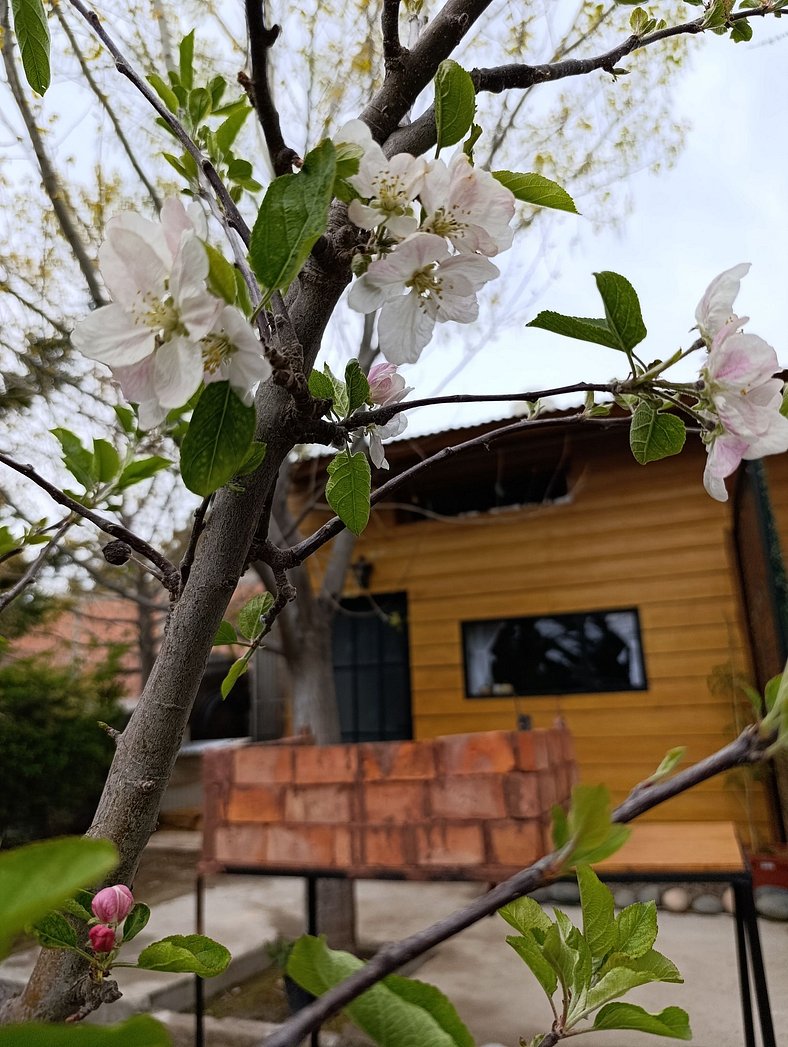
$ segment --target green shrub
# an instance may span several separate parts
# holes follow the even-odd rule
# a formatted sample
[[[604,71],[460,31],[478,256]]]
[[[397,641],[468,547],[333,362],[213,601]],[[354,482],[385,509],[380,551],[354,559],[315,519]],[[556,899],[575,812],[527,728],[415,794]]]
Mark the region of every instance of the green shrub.
[[[98,720],[120,727],[123,716],[117,700],[121,692],[116,678],[117,662],[116,655],[97,668],[51,666],[43,657],[22,659],[0,666],[0,841],[5,846],[62,833],[82,832],[88,827],[113,755],[113,742],[98,724]]]

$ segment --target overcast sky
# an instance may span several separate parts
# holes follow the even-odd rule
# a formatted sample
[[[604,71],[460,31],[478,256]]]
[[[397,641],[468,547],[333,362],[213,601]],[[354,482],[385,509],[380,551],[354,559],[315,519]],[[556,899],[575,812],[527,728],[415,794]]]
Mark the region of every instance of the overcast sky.
[[[738,300],[739,312],[752,318],[748,328],[774,345],[783,366],[788,366],[788,130],[784,102],[788,61],[788,20],[755,20],[755,38],[747,45],[712,36],[691,41],[691,70],[683,75],[676,90],[677,117],[692,122],[684,150],[674,168],[657,176],[644,171],[632,177],[637,203],[619,231],[595,231],[581,219],[558,217],[566,248],[559,275],[526,318],[545,307],[576,315],[602,315],[592,273],[606,269],[625,274],[639,293],[649,335],[644,347],[646,360],[666,355],[690,342],[695,306],[709,281],[721,271],[745,260],[753,263]],[[457,392],[544,388],[576,380],[605,381],[621,373],[622,357],[616,352],[518,326],[503,332],[458,374],[444,391]],[[463,349],[440,346],[423,361],[411,379],[421,396],[433,392],[447,372],[463,358]],[[410,434],[501,414],[488,406],[468,409],[449,407],[411,414]],[[580,243],[572,243],[579,226]]]

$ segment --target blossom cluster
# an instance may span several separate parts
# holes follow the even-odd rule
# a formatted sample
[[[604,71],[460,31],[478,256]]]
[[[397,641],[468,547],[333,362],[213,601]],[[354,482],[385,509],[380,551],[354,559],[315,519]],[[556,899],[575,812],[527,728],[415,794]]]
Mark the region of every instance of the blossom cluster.
[[[256,384],[272,373],[252,328],[239,309],[212,294],[208,288],[209,261],[205,243],[207,232],[204,215],[196,203],[186,209],[178,198],[166,200],[158,223],[133,212],[124,212],[108,222],[106,239],[99,251],[99,268],[113,301],[80,320],[72,335],[72,342],[84,355],[109,365],[127,400],[139,404],[139,426],[145,430],[162,422],[170,410],[183,406],[204,382],[227,381],[243,401],[250,404]]]
[[[474,168],[463,151],[457,152],[448,164],[439,159],[431,161],[402,152],[388,159],[363,122],[351,120],[336,136],[342,150],[357,150],[359,171],[346,180],[359,197],[349,204],[348,216],[355,225],[371,231],[367,268],[351,288],[348,300],[350,307],[365,314],[380,310],[378,325],[378,346],[387,360],[394,364],[415,363],[431,338],[436,322],[472,323],[478,316],[477,291],[500,272],[488,259],[511,246],[513,235],[514,195],[487,172]]]
[[[741,462],[788,450],[788,419],[781,412],[783,401],[783,382],[774,376],[780,369],[775,349],[760,337],[741,330],[750,318],[734,315],[734,304],[742,278],[749,272],[750,264],[739,264],[716,277],[708,287],[696,309],[697,328],[708,349],[708,355],[701,373],[702,390],[697,410],[709,426],[702,436],[709,452],[704,477],[704,486],[710,495],[720,501],[728,500],[724,479],[732,474]]]
[[[89,929],[89,941],[94,953],[102,955],[112,953],[122,942],[122,925],[134,906],[134,898],[129,888],[121,884],[105,888],[97,893],[92,900],[92,910],[97,922]]]

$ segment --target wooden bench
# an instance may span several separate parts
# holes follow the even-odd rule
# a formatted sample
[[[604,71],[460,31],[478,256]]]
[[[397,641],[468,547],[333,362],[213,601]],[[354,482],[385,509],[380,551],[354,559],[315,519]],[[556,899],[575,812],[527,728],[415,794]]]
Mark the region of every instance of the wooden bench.
[[[734,893],[737,956],[746,1047],[756,1047],[750,980],[751,967],[763,1047],[776,1047],[775,1039],[753,893],[751,872],[745,860],[735,826],[724,822],[687,822],[683,823],[640,823],[633,825],[630,838],[619,851],[594,867],[601,879],[611,882],[680,882],[684,883],[723,882],[730,884]]]

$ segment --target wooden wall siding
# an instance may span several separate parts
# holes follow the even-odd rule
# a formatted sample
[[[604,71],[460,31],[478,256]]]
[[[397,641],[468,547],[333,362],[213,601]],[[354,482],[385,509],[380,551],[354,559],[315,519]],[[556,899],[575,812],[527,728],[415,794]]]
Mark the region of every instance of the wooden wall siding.
[[[471,730],[513,729],[518,712],[530,715],[535,726],[547,727],[561,714],[575,736],[582,781],[608,783],[616,801],[654,769],[668,748],[686,743],[689,761],[706,755],[733,737],[735,713],[728,699],[711,693],[706,680],[716,667],[730,664],[746,676],[750,669],[730,539],[730,505],[713,501],[701,486],[706,454],[698,443],[679,457],[641,467],[630,456],[623,433],[572,436],[570,498],[559,504],[510,510],[443,521],[418,519],[392,526],[392,514],[376,513],[356,550],[374,565],[371,592],[408,592],[414,733],[418,739]],[[465,699],[460,622],[465,620],[638,607],[648,690],[635,692],[496,699]],[[733,820],[747,828],[740,792],[719,779],[663,806],[649,817],[658,820]],[[767,809],[759,790],[754,817],[760,831],[768,831]],[[788,550],[788,475],[785,471],[783,516]]]

